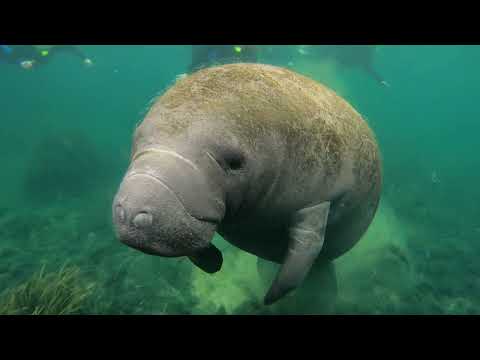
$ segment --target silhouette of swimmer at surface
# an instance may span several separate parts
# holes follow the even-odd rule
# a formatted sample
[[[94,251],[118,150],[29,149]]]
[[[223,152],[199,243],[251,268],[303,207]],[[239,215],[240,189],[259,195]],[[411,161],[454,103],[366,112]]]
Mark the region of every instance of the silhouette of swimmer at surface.
[[[319,46],[300,46],[297,52],[304,56],[311,56],[317,58],[324,58],[333,60],[341,65],[346,67],[357,68],[365,72],[381,85],[389,87],[390,86],[374,67],[374,57],[377,49],[376,46],[370,45],[323,45]]]
[[[188,72],[192,72],[208,66],[232,63],[254,63],[258,61],[259,51],[258,47],[254,45],[192,45],[192,61]]]
[[[25,69],[30,69],[39,65],[45,65],[54,57],[58,54],[71,54],[78,58],[87,66],[89,66],[93,64],[91,60],[87,57],[79,47],[71,45],[0,45],[0,62],[11,64],[18,65]]]

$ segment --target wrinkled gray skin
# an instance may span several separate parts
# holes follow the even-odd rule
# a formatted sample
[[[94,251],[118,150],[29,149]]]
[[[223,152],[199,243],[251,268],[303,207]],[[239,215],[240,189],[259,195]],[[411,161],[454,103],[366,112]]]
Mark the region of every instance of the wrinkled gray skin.
[[[222,254],[211,242],[216,231],[233,245],[259,257],[282,265],[265,299],[265,304],[271,304],[300,285],[315,264],[332,260],[346,252],[360,239],[374,217],[380,197],[381,183],[380,159],[374,136],[359,114],[342,99],[320,84],[285,69],[259,64],[232,64],[202,70],[179,81],[157,101],[135,133],[131,164],[113,202],[113,220],[118,237],[123,243],[149,254],[170,257],[188,256],[195,265],[210,273],[221,270]]]

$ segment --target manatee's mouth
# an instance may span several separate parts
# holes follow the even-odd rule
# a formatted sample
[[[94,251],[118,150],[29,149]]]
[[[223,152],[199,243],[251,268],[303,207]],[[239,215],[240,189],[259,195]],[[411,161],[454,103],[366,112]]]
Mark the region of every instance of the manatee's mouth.
[[[190,248],[186,250],[181,251],[181,253],[178,253],[175,247],[173,247],[163,240],[152,240],[148,244],[140,242],[132,243],[124,243],[128,246],[132,248],[148,255],[170,258],[175,258],[187,256],[200,252],[204,249],[208,247],[208,244]]]
[[[191,238],[179,242],[178,239],[171,239],[160,236],[154,233],[149,233],[145,234],[130,231],[124,232],[123,231],[117,232],[118,239],[125,245],[149,255],[165,257],[176,257],[189,256],[199,252],[208,247],[213,239],[218,226],[216,222],[208,221],[203,221],[195,219],[199,224],[203,224],[203,229],[207,228],[212,235],[207,238],[204,234],[204,236],[199,235],[192,226],[188,226],[188,228],[193,235]]]

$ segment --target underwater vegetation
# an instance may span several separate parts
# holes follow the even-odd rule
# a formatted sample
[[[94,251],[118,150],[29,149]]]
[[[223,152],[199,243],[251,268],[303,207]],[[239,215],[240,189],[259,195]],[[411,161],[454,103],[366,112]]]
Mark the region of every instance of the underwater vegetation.
[[[82,284],[94,284],[78,312],[82,314],[131,314],[162,313],[166,312],[178,314],[188,313],[196,300],[191,296],[184,296],[182,292],[189,288],[191,266],[185,261],[159,262],[157,258],[139,255],[118,243],[111,229],[110,212],[104,210],[109,206],[111,199],[109,192],[100,191],[90,197],[55,203],[48,207],[25,209],[21,211],[9,209],[0,219],[0,256],[2,260],[0,264],[0,288],[11,304],[19,304],[9,297],[12,291],[19,296],[26,283],[38,290],[45,285],[45,274],[75,275],[75,282]],[[81,272],[60,272],[66,261]],[[74,278],[49,275],[48,281]]]
[[[0,315],[71,315],[81,313],[94,287],[93,284],[84,283],[80,275],[80,269],[77,267],[63,267],[57,272],[45,273],[45,266],[40,271],[32,276],[29,280],[18,286],[7,291],[0,299]]]

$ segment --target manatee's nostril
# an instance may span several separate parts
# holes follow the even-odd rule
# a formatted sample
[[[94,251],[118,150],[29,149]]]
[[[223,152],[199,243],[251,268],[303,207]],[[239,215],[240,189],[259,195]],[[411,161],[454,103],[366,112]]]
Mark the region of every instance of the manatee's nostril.
[[[126,216],[125,211],[121,205],[117,205],[115,209],[115,213],[116,217],[120,223],[124,223],[126,218]]]
[[[147,227],[152,225],[152,215],[148,213],[143,212],[141,213],[140,213],[134,218],[133,223],[135,226],[140,228],[143,227]]]

